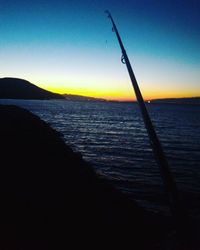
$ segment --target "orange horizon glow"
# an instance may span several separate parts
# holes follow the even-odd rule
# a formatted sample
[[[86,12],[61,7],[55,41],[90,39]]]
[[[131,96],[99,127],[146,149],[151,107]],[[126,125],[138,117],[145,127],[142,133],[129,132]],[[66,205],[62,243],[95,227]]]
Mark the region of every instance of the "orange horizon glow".
[[[16,4],[8,4],[9,1],[2,1],[5,25],[1,25],[1,44],[0,77],[15,77],[26,80],[44,89],[61,94],[71,94],[120,101],[132,101],[136,100],[127,68],[120,60],[122,54],[116,36],[111,30],[111,24],[102,11],[104,7],[113,9],[113,13],[116,18],[120,34],[142,94],[145,100],[168,98],[175,98],[200,96],[200,59],[199,54],[200,46],[198,6],[191,5],[189,1],[185,1],[180,12],[176,10],[180,6],[179,1],[168,1],[161,4],[145,4],[141,1],[126,1],[127,8],[121,13],[122,2],[118,0],[114,7],[112,1],[91,1],[71,1],[57,1],[51,0],[46,5],[33,0],[31,5],[26,1]]]
[[[136,101],[136,100],[135,94],[131,88],[129,92],[125,90],[122,91],[118,90],[112,91],[85,89],[73,89],[67,88],[63,89],[53,88],[48,88],[47,86],[46,90],[56,93],[61,94],[66,94],[77,95],[85,97],[89,97],[100,98],[112,101],[123,101],[127,102],[132,101]],[[187,98],[196,97],[198,96],[196,92],[192,92],[182,91],[178,93],[179,92],[165,91],[164,93],[160,91],[154,91],[156,92],[148,91],[142,91],[143,97],[145,101],[156,99],[177,98]]]

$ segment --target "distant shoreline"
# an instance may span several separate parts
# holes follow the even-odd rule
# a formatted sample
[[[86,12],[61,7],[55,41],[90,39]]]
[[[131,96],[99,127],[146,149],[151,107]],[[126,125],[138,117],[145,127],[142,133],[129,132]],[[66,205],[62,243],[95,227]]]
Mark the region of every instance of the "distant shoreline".
[[[186,98],[172,98],[156,99],[150,100],[150,103],[153,104],[171,104],[186,105],[184,104],[193,105],[200,105],[200,97],[193,97],[189,98],[185,97]]]
[[[200,105],[200,97],[193,97],[189,98],[186,97],[182,98],[171,98],[155,99],[145,100],[145,103],[152,104],[176,104],[180,105],[181,104],[196,105]],[[108,100],[100,98],[91,97],[87,96],[73,95],[69,94],[65,94],[64,96],[66,101],[86,101],[91,102],[89,101],[96,102],[102,102],[121,103],[137,103],[137,101],[136,100],[130,101],[112,100]]]
[[[95,97],[79,95],[69,94],[68,93],[64,94],[59,94],[48,91],[37,86],[23,79],[7,77],[3,78],[0,78],[0,99],[13,99],[36,100],[55,100],[78,101],[82,101],[105,102],[128,103],[136,103],[136,100],[111,100],[103,98],[99,98]],[[154,99],[149,99],[145,100],[146,103],[157,104],[181,104],[200,105],[200,95],[195,97],[172,98]]]
[[[145,100],[145,103],[150,104],[171,104],[184,105],[188,104],[189,105],[200,105],[200,97],[193,97],[189,98],[185,97],[187,98],[169,98],[157,99],[153,99]],[[111,101],[111,102],[128,103],[137,103],[137,101]]]
[[[77,99],[79,98],[71,99],[41,99],[23,98],[0,98],[0,100],[14,100],[19,101],[17,100],[32,101],[54,101],[77,102],[102,103],[109,103],[128,104],[137,104],[137,101],[126,101],[108,100],[100,100],[95,98],[87,99]],[[196,101],[183,101],[176,99],[172,101],[169,101],[164,99],[145,101],[146,105],[183,105],[196,106],[200,106],[200,102],[199,100],[195,102]]]

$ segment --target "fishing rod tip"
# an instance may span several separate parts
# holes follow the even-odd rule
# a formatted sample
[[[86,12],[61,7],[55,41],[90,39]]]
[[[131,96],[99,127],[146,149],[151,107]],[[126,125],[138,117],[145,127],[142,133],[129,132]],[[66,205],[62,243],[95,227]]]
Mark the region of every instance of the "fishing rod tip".
[[[111,15],[110,12],[107,10],[105,10],[105,12],[108,16],[110,19]]]

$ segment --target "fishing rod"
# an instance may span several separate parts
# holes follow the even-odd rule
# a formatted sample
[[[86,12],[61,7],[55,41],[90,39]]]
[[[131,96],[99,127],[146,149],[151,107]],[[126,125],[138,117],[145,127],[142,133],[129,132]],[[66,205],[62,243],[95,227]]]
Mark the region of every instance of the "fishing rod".
[[[153,150],[156,161],[159,167],[165,190],[168,195],[168,199],[171,212],[180,227],[180,222],[185,216],[185,211],[183,211],[183,207],[181,204],[179,197],[178,192],[174,178],[172,174],[165,155],[161,144],[159,140],[154,127],[144,102],[144,100],[139,87],[132,68],[128,57],[120,36],[118,30],[112,17],[109,11],[108,10],[104,11],[108,14],[108,18],[112,21],[112,29],[116,35],[121,49],[122,55],[121,59],[122,63],[126,65],[135,93],[140,109],[146,129],[147,131],[151,146]]]

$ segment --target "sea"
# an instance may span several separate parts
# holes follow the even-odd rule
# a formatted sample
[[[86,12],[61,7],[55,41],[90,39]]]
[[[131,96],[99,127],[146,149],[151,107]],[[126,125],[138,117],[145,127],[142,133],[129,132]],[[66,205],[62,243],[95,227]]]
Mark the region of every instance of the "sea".
[[[81,153],[83,158],[91,164],[100,177],[108,180],[111,184],[131,198],[137,201],[139,205],[150,211],[167,214],[169,213],[169,209],[167,196],[164,190],[163,184],[159,168],[155,160],[143,122],[139,108],[137,103],[108,102],[92,101],[39,100],[0,100],[0,104],[13,104],[27,109],[37,115],[62,134],[64,141],[76,152]],[[147,103],[146,105],[162,145],[178,187],[183,204],[192,216],[200,218],[200,105],[191,105]]]

